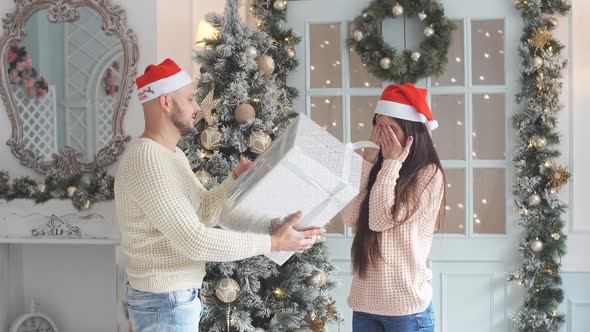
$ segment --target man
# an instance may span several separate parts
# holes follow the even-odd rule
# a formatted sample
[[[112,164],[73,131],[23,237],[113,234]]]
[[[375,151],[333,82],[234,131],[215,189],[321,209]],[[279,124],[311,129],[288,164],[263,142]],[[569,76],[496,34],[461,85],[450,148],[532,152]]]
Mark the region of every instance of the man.
[[[232,261],[275,251],[302,251],[312,246],[317,235],[325,233],[324,229],[308,229],[300,232],[292,228],[302,216],[299,212],[287,218],[286,222],[272,235],[235,232],[213,228],[219,221],[215,219],[217,208],[223,204],[224,192],[242,172],[248,169],[250,162],[243,160],[223,184],[208,193],[194,175],[186,156],[176,145],[182,136],[195,132],[194,123],[200,110],[195,100],[190,76],[179,68],[173,60],[167,59],[160,64],[147,66],[144,74],[137,78],[138,97],[143,106],[145,121],[145,131],[138,141],[130,147],[120,166],[115,185],[115,200],[121,232],[121,246],[129,259],[127,269],[129,281],[127,292],[127,306],[133,332],[162,331],[189,332],[198,331],[201,307],[199,290],[204,276],[206,261]]]

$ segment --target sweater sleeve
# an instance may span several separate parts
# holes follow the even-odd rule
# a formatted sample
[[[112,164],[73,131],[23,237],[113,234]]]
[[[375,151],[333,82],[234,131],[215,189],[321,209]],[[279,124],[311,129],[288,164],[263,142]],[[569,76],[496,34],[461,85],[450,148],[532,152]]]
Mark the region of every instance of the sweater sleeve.
[[[369,205],[369,228],[376,232],[382,232],[394,226],[393,207],[395,203],[395,188],[396,184],[402,164],[399,160],[385,159],[370,194]]]
[[[363,159],[359,190],[359,194],[343,209],[341,215],[345,224],[349,226],[354,227],[357,220],[358,220],[363,201],[365,200],[368,194],[368,185],[371,171],[374,165],[374,164],[368,162]]]
[[[374,189],[371,193],[370,203],[369,224],[370,229],[377,232],[382,232],[395,226],[396,222],[393,212],[393,207],[395,203],[395,188],[396,184],[402,164],[396,160],[387,160],[387,167],[385,164],[378,176]],[[414,219],[421,220],[425,217],[435,215],[440,207],[440,204],[444,190],[443,185],[443,177],[442,172],[433,165],[429,165],[419,172],[415,185],[417,198],[417,206],[414,213],[411,217]]]
[[[173,172],[153,155],[149,155],[136,161],[125,179],[129,185],[131,195],[146,215],[148,219],[164,236],[170,240],[171,245],[191,259],[198,261],[232,261],[267,253],[271,251],[271,240],[269,235],[240,233],[206,227],[199,219],[189,197],[181,193],[181,184]]]
[[[209,227],[213,227],[219,224],[219,214],[226,198],[226,191],[236,182],[230,174],[223,183],[215,187],[208,191],[203,191],[201,203],[198,210],[198,214],[202,222]]]
[[[266,218],[255,217],[243,215],[239,216],[234,216],[230,219],[219,219],[221,210],[227,197],[226,192],[236,181],[230,176],[220,185],[207,192],[204,193],[203,200],[199,209],[199,213],[205,224],[211,227],[218,225],[220,225],[228,229],[241,232],[247,232],[269,234],[270,230],[271,220]]]

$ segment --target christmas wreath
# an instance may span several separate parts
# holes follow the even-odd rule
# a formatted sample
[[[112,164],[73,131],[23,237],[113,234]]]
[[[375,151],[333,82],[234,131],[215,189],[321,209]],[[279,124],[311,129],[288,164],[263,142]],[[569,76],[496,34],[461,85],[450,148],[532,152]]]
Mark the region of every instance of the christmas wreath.
[[[444,14],[444,10],[441,4],[435,0],[373,0],[354,21],[354,30],[348,44],[360,55],[362,61],[371,73],[380,79],[400,83],[410,82],[414,83],[422,78],[443,74],[447,60],[447,55],[451,40],[451,34],[454,26]],[[382,21],[387,18],[399,18],[404,16],[411,17],[417,16],[425,24],[424,33],[424,38],[417,49],[399,51],[384,41],[382,30]]]

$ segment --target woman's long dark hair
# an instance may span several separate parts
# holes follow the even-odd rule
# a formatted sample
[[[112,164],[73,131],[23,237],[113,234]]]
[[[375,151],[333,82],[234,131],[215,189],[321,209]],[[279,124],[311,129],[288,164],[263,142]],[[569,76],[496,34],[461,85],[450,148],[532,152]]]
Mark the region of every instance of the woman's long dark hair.
[[[413,136],[413,142],[409,154],[403,164],[395,188],[395,203],[393,207],[393,215],[397,224],[403,224],[415,213],[418,207],[417,201],[424,192],[418,193],[415,187],[417,177],[420,171],[431,164],[436,166],[439,171],[444,172],[430,135],[425,125],[421,123],[394,118],[407,137]],[[359,218],[356,224],[354,238],[351,251],[353,269],[361,278],[365,277],[369,264],[375,266],[382,258],[380,233],[373,231],[369,228],[369,195],[367,195],[361,206]],[[383,163],[383,157],[379,153],[379,158],[370,174],[367,191],[370,192]],[[443,192],[443,197],[437,218],[436,231],[438,231],[444,214],[444,207],[446,203],[446,193]],[[373,120],[373,126],[376,126],[376,116]],[[445,185],[443,174],[443,190]],[[435,172],[430,181],[434,180]],[[402,206],[407,207],[401,210]]]

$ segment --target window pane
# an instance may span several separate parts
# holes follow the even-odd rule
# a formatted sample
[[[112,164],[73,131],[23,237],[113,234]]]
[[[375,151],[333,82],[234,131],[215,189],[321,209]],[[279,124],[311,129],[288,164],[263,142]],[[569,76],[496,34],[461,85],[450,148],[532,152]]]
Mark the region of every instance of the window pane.
[[[472,153],[473,159],[484,159],[501,160],[506,159],[505,146],[505,94],[473,94],[473,149]]]
[[[504,77],[504,20],[499,19],[495,20],[472,20],[472,67],[473,71],[472,79],[473,85],[503,85],[505,80]]]
[[[448,63],[445,72],[439,77],[432,77],[432,86],[464,86],[465,69],[464,48],[464,33],[463,20],[454,20],[453,22],[457,28],[452,33],[451,43],[448,54]]]
[[[369,140],[373,127],[372,122],[377,101],[379,100],[380,96],[352,96],[350,99],[350,116],[351,142],[355,142]]]
[[[464,99],[464,95],[432,95],[431,99],[432,103],[432,111],[440,126],[432,132],[432,137],[440,159],[447,160],[465,160],[465,114],[464,110],[465,104]]]
[[[311,88],[342,88],[341,60],[340,24],[310,24],[310,66],[311,80],[310,84]]]
[[[445,215],[442,221],[439,232],[449,234],[464,234],[465,230],[465,169],[445,169],[446,183],[446,198]]]
[[[342,97],[338,96],[316,96],[311,98],[311,119],[313,120],[342,142],[343,140],[343,128],[342,105]]]
[[[369,88],[381,87],[382,82],[367,71],[366,66],[362,63],[359,55],[351,48],[349,48],[349,57],[350,87],[357,88]],[[349,26],[349,36],[352,36],[352,33],[355,29],[352,23]],[[340,64],[336,60],[332,66],[338,67],[336,66]]]
[[[475,234],[505,234],[505,208],[506,202],[505,191],[505,169],[473,169],[473,193],[473,228]]]

